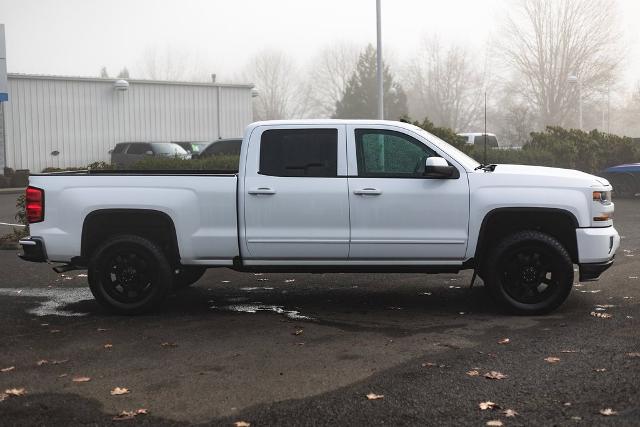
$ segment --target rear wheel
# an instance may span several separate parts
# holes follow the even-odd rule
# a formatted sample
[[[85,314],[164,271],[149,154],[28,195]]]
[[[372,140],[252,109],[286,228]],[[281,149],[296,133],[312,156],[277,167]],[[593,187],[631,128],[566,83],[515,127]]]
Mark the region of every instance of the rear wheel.
[[[161,249],[154,242],[136,235],[119,235],[109,239],[100,245],[93,254],[89,263],[88,277],[91,291],[98,302],[112,311],[123,314],[137,314],[149,311],[159,306],[164,300],[172,288],[172,273],[170,265]]]
[[[206,267],[188,266],[179,266],[174,272],[174,289],[183,289],[195,283],[203,276],[206,271]]]
[[[573,265],[570,255],[561,243],[550,235],[536,231],[521,231],[506,237],[492,250],[486,268],[487,287],[494,299],[503,307],[512,313],[528,315],[547,313],[555,309],[565,301],[571,290],[573,282]]]

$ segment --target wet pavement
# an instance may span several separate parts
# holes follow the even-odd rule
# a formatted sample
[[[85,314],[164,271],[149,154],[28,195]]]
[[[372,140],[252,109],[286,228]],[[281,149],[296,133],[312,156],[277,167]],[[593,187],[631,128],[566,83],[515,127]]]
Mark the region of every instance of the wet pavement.
[[[598,282],[577,284],[568,301],[558,311],[543,317],[517,317],[501,314],[487,297],[481,284],[468,290],[471,275],[373,274],[243,274],[224,269],[211,269],[196,286],[172,296],[161,313],[135,317],[114,316],[103,311],[91,298],[84,271],[56,274],[46,265],[20,262],[12,251],[0,251],[0,425],[231,425],[239,420],[258,425],[485,425],[488,420],[499,420],[505,425],[640,425],[640,201],[617,201],[616,226],[624,237],[616,263]],[[149,411],[124,422],[112,420],[118,413],[140,409]],[[26,395],[2,397],[2,391],[23,388]],[[499,380],[484,378],[492,370],[508,376]],[[480,410],[479,402],[496,402],[494,409]],[[129,394],[111,395],[115,387],[128,388]],[[610,408],[617,413],[607,417],[599,412]],[[365,396],[370,393],[385,396],[371,401]],[[510,418],[503,412],[510,408],[519,414]]]

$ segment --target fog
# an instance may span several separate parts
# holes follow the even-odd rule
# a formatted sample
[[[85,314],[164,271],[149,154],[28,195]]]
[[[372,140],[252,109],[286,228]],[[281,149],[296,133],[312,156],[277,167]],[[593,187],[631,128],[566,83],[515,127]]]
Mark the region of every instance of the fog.
[[[125,67],[130,78],[144,78],[207,81],[216,73],[218,81],[251,82],[263,93],[271,89],[256,70],[261,65],[267,68],[277,62],[289,92],[278,95],[291,105],[270,106],[256,105],[257,118],[273,118],[276,110],[285,118],[335,115],[335,104],[353,71],[358,56],[369,43],[375,43],[375,0],[325,1],[319,2],[282,0],[190,1],[138,0],[134,1],[54,0],[0,0],[0,22],[6,26],[8,72],[19,73],[89,76],[117,76]],[[479,114],[468,112],[468,120],[453,121],[420,100],[418,85],[428,70],[420,59],[434,52],[434,43],[445,62],[454,47],[467,62],[468,73],[462,76],[469,86],[456,95],[477,111],[480,92],[487,91],[493,117],[504,116],[500,103],[518,79],[503,56],[506,18],[521,5],[520,1],[499,0],[397,1],[383,0],[383,24],[384,58],[394,78],[407,92],[408,114],[421,121],[426,114],[431,120],[459,131],[478,130]],[[632,124],[635,105],[633,95],[640,76],[640,3],[636,0],[612,0],[613,9],[592,12],[591,17],[611,12],[610,31],[616,34],[615,67],[607,77],[606,88],[601,82],[582,82],[585,107],[585,128],[605,126],[608,130],[640,136],[640,129]],[[318,70],[327,57],[335,59],[337,51],[350,66],[331,88],[326,82],[335,77],[335,70]],[[572,111],[567,111],[559,125],[575,126],[577,121]],[[568,93],[566,105],[558,107],[568,109],[577,95]],[[541,127],[545,119],[532,120],[531,127]],[[590,0],[568,0],[589,6]],[[520,99],[526,102],[528,94],[520,90]],[[496,119],[491,124],[496,128],[504,125]],[[601,111],[606,98],[606,119]]]

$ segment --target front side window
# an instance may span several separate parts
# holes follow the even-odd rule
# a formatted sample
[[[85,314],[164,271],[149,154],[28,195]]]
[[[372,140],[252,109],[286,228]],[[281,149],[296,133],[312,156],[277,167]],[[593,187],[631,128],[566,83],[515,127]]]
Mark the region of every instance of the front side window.
[[[355,132],[357,161],[358,165],[358,176],[365,177],[423,177],[425,162],[428,157],[437,157],[436,153],[418,140],[400,132],[376,129],[356,129]]]
[[[287,177],[291,176],[300,177],[337,177],[337,156],[338,134],[337,129],[271,129],[262,133],[260,145],[260,174],[266,175]]]
[[[151,146],[150,144],[143,143],[141,144],[132,144],[129,148],[127,152],[127,154],[139,155],[144,154],[148,151],[152,151]]]

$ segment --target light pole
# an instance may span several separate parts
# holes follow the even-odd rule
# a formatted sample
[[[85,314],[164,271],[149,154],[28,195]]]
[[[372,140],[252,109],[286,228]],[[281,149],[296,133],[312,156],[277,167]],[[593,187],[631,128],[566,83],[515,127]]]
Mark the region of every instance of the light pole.
[[[377,81],[378,103],[378,119],[384,119],[383,88],[383,73],[382,48],[381,25],[381,0],[376,0],[377,33],[377,68],[376,73]]]
[[[571,75],[569,76],[568,77],[568,82],[572,84],[577,84],[578,98],[579,121],[579,129],[582,130],[583,128],[583,117],[582,102],[581,83],[577,75]]]

